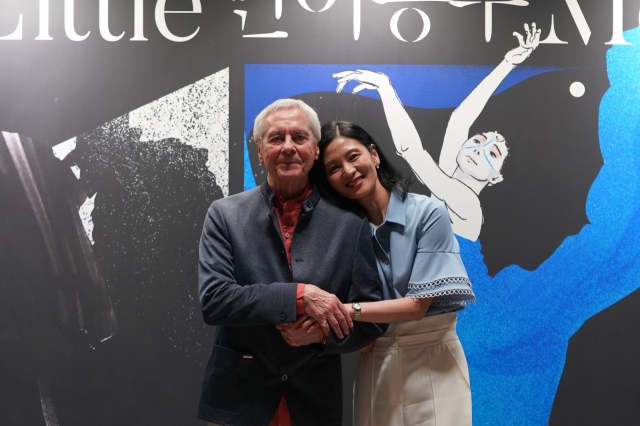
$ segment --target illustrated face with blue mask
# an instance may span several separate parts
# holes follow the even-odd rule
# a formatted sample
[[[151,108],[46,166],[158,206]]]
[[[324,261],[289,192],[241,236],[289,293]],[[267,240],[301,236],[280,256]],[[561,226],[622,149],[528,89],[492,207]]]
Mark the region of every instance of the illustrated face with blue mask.
[[[458,153],[457,160],[457,164],[464,173],[479,181],[486,181],[490,186],[503,180],[500,172],[505,159],[508,154],[508,150],[504,138],[496,132],[487,132],[482,134],[476,134],[465,142]]]

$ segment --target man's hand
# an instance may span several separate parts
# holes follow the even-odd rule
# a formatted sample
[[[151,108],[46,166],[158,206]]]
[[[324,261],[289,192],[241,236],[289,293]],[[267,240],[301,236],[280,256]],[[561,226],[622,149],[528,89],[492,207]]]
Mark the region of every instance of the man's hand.
[[[336,296],[321,289],[314,285],[306,284],[303,300],[303,304],[305,313],[317,321],[321,326],[326,328],[331,327],[338,338],[342,339],[345,335],[349,335],[349,329],[353,327],[353,322],[347,310]]]
[[[281,333],[286,342],[290,345],[296,347],[308,345],[314,343],[321,343],[326,340],[328,333],[328,329],[321,327],[317,321],[304,313],[295,323],[277,324],[276,327]]]

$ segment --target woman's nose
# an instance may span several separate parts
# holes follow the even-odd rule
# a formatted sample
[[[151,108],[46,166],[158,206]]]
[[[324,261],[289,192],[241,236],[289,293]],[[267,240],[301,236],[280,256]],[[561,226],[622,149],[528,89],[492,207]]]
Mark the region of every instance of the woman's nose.
[[[348,163],[346,163],[343,168],[343,171],[346,176],[353,174],[354,170],[355,172],[355,167]]]

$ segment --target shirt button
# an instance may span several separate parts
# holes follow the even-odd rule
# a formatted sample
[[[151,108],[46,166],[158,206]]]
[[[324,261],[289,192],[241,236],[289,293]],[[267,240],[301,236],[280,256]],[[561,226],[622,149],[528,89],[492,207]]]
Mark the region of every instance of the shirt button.
[[[288,376],[285,372],[285,374],[282,374],[281,379],[282,381],[286,381],[288,380]]]
[[[284,314],[280,314],[279,318],[281,322],[284,322],[286,319],[286,315]]]
[[[285,238],[289,238],[290,236],[290,234],[289,233],[285,233]]]
[[[385,260],[384,262],[387,266],[389,264],[389,260]]]

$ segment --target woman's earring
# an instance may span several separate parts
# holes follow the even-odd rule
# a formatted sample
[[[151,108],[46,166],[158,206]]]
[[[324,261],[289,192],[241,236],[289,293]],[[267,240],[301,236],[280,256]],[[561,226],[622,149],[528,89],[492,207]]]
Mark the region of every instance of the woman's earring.
[[[377,164],[376,169],[379,169],[379,165],[378,166]]]

